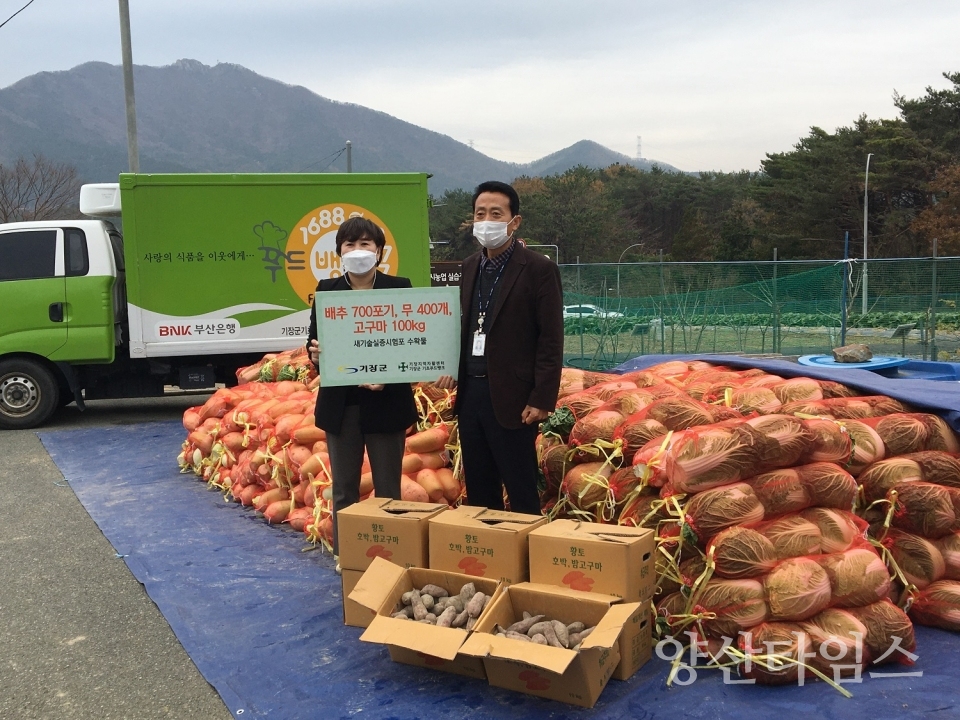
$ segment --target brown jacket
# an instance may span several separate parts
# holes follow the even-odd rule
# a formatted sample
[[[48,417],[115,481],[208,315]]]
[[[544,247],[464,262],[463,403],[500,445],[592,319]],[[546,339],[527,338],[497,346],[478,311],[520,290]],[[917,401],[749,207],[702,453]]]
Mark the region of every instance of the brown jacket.
[[[498,421],[504,427],[514,429],[522,427],[521,414],[526,405],[551,412],[556,406],[563,361],[563,300],[559,269],[553,261],[518,244],[501,277],[494,306],[485,324],[487,331],[486,347],[487,369],[493,407]],[[481,256],[479,251],[464,261],[461,279],[461,346],[459,376],[461,382],[466,376],[466,363],[473,346],[473,338],[469,336],[469,315],[477,280]]]

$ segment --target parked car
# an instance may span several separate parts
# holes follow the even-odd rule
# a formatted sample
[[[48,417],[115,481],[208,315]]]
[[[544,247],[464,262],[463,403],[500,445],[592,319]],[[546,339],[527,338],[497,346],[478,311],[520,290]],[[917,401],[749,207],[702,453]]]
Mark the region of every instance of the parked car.
[[[612,311],[606,311],[592,304],[581,304],[577,305],[564,306],[563,311],[563,319],[583,317],[588,318],[592,317],[597,318],[620,318],[624,317],[623,313]]]

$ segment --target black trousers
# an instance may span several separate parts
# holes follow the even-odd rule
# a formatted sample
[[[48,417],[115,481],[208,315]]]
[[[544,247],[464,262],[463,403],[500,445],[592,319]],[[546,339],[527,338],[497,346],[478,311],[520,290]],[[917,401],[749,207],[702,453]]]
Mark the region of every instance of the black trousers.
[[[517,429],[504,428],[496,419],[491,399],[489,384],[486,378],[464,377],[458,389],[462,396],[459,414],[459,433],[468,505],[504,510],[503,487],[507,491],[511,512],[540,514],[540,504],[537,489],[538,472],[535,443],[539,424],[526,425]]]
[[[373,478],[375,496],[379,498],[401,499],[401,469],[405,438],[405,432],[365,434],[361,429],[360,409],[358,405],[349,405],[345,407],[340,434],[327,433],[327,438],[333,481],[332,486],[334,555],[339,555],[339,545],[337,513],[360,500],[360,479],[365,447],[369,459]]]

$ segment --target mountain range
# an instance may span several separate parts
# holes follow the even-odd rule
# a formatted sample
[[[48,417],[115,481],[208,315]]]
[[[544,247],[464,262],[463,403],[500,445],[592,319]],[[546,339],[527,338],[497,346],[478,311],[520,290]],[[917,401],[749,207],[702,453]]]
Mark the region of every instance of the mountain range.
[[[521,175],[538,176],[557,174],[575,166],[604,167],[617,163],[633,165],[647,171],[655,165],[666,171],[679,171],[663,162],[634,159],[586,139],[528,164],[514,164],[491,158],[452,138],[369,108],[324,98],[303,87],[268,78],[236,64],[222,63],[212,67],[188,58],[163,67],[135,66],[134,73],[141,172],[346,172],[345,141],[351,140],[354,172],[390,172],[415,171],[431,173],[430,190],[437,195],[448,189],[471,188],[487,178],[509,181]],[[52,161],[74,164],[84,181],[108,182],[127,169],[125,110],[121,67],[101,62],[89,62],[65,71],[36,73],[0,90],[0,163],[10,164],[18,157],[41,153]]]

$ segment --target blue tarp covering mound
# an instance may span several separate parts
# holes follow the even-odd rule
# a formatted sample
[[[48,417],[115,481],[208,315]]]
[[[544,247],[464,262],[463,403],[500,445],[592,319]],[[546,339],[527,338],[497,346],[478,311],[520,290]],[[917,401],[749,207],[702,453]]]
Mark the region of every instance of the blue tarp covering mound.
[[[822,682],[780,687],[725,685],[719,672],[701,670],[695,682],[684,687],[665,687],[668,664],[655,658],[627,682],[611,681],[595,708],[590,711],[489,687],[483,682],[392,663],[384,647],[359,642],[360,630],[342,626],[340,584],[329,555],[303,551],[301,534],[269,526],[250,511],[228,502],[191,476],[178,474],[175,461],[184,432],[178,423],[153,423],[84,430],[41,433],[41,440],[89,513],[166,618],[186,651],[235,716],[283,718],[517,718],[556,718],[579,717],[651,719],[752,717],[879,718],[960,717],[960,635],[917,627],[918,659],[914,667],[884,666],[878,672],[922,672],[922,677],[864,677],[862,683],[846,686],[855,697],[848,700]]]
[[[737,369],[758,368],[767,372],[785,377],[803,376],[840,382],[861,391],[864,395],[884,394],[910,404],[920,411],[937,413],[946,419],[956,431],[960,433],[960,383],[918,379],[906,379],[888,378],[868,370],[823,368],[804,366],[784,360],[750,358],[739,356],[717,355],[644,355],[628,361],[616,368],[611,372],[622,373],[645,369],[657,364],[677,360],[700,360]]]

